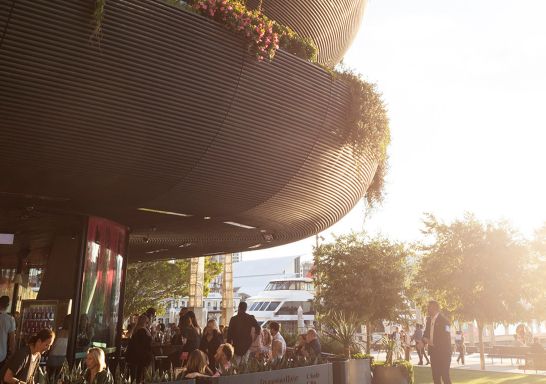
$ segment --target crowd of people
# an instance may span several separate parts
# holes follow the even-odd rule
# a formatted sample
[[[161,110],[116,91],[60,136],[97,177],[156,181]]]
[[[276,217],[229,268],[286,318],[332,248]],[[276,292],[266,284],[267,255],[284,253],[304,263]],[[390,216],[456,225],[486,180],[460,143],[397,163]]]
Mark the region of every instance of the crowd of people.
[[[194,312],[184,308],[180,311],[178,325],[172,324],[167,330],[163,324],[153,324],[156,312],[152,307],[145,313],[139,316],[136,322],[128,327],[127,338],[126,361],[130,369],[132,378],[138,382],[142,382],[144,373],[153,361],[152,345],[154,340],[169,340],[171,345],[176,347],[169,357],[172,367],[181,368],[181,378],[194,378],[198,376],[220,376],[234,370],[236,366],[249,360],[254,359],[272,364],[279,361],[286,355],[287,345],[281,332],[281,325],[274,321],[269,322],[267,328],[261,328],[254,316],[247,314],[247,302],[241,302],[236,315],[231,318],[228,327],[218,326],[215,319],[208,320],[204,329],[201,329]],[[300,335],[294,350],[294,357],[308,358],[319,357],[322,349],[315,329],[311,329],[304,335]]]

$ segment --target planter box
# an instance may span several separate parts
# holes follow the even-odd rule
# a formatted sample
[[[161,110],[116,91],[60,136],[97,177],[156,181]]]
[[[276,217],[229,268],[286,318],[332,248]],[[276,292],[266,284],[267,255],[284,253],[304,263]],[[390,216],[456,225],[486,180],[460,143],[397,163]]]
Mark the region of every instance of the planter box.
[[[184,379],[182,380],[165,382],[149,383],[146,384],[196,384],[196,383],[195,379]]]
[[[332,384],[332,364],[321,364],[311,366],[262,372],[219,377],[201,378],[196,379],[196,384],[287,384]]]
[[[372,380],[370,363],[370,359],[340,359],[340,360],[332,362],[333,380],[333,384],[371,384]]]
[[[388,366],[390,367],[380,366],[376,366],[374,369],[373,379],[372,384],[408,384],[409,382],[407,376],[403,367],[396,367]]]

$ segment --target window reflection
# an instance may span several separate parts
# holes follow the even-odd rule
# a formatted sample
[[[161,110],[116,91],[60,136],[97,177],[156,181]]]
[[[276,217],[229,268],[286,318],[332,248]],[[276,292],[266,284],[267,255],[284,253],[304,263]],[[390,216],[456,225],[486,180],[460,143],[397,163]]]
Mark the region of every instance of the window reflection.
[[[125,252],[126,229],[108,220],[97,218],[89,218],[86,256],[84,268],[83,283],[78,330],[77,346],[78,350],[86,350],[89,346],[108,347],[114,347],[115,343],[120,302],[121,284],[123,269],[123,259]]]

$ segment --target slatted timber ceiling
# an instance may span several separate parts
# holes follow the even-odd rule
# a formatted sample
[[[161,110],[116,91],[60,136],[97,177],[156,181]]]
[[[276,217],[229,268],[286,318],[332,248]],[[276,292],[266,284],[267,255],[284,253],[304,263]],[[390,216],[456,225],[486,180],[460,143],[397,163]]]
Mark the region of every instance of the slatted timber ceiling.
[[[130,260],[170,259],[275,246],[302,239],[335,223],[360,200],[374,175],[376,164],[368,161],[357,168],[351,153],[334,133],[344,127],[349,97],[348,87],[319,68],[281,51],[272,63],[259,63],[248,57],[244,42],[212,21],[156,1],[107,1],[100,43],[92,39],[92,1],[36,0],[0,1],[0,131],[0,162],[4,171],[0,181],[0,197],[9,207],[11,198],[19,207],[31,206],[37,211],[49,209],[108,218],[131,227]],[[141,207],[187,214],[186,218],[136,210]],[[223,223],[228,221],[255,227],[247,229]]]
[[[333,66],[339,63],[355,38],[361,24],[367,2],[367,0],[246,0],[247,7],[251,9],[258,9],[261,3],[261,11],[271,19],[291,28],[301,36],[311,38],[318,47],[318,60],[321,64]]]

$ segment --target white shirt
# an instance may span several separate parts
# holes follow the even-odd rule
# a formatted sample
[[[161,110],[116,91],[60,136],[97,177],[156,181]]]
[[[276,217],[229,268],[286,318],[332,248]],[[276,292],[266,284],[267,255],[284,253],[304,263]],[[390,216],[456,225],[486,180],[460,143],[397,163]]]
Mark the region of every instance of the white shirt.
[[[4,311],[0,311],[0,362],[5,360],[7,356],[8,338],[8,334],[16,331],[15,319],[9,314]],[[12,351],[13,354],[16,351]]]
[[[278,331],[276,335],[272,337],[272,340],[276,340],[280,341],[282,346],[281,351],[281,356],[279,357],[283,357],[285,355],[286,349],[286,343],[283,337]]]
[[[434,346],[433,342],[434,330],[435,322],[438,316],[439,316],[439,311],[435,316],[431,318],[430,328],[430,332],[429,345]]]

